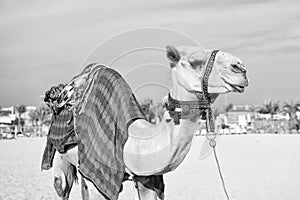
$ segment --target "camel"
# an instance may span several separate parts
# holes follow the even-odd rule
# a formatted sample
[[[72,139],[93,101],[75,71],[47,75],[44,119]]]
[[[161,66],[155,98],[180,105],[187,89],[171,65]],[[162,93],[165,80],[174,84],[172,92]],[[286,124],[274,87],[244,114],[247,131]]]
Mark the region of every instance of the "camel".
[[[144,186],[143,183],[148,176],[158,176],[174,170],[181,164],[189,151],[191,146],[193,137],[199,125],[199,121],[206,109],[199,109],[196,114],[188,114],[180,119],[175,119],[172,115],[172,111],[181,113],[183,108],[175,108],[172,110],[166,111],[163,118],[159,124],[152,124],[144,119],[137,119],[130,124],[128,128],[128,137],[123,150],[123,157],[126,168],[126,172],[135,180],[137,190],[136,199],[141,200],[147,200],[164,199],[163,193],[159,194],[154,190]],[[210,103],[213,103],[219,95],[231,92],[235,92],[242,93],[248,85],[248,80],[246,74],[246,69],[242,62],[238,57],[222,51],[213,51],[197,46],[180,46],[176,48],[172,46],[166,46],[166,54],[170,64],[170,69],[171,85],[168,98],[164,101],[189,102],[196,102],[203,101],[203,82],[203,77],[209,61],[213,53],[215,53],[212,68],[207,81],[207,90],[209,95]],[[61,191],[67,191],[65,196],[61,199],[68,199],[69,190],[68,185],[72,185],[74,180],[70,179],[70,174],[75,174],[69,171],[74,169],[65,165],[69,165],[78,166],[77,147],[75,147],[62,154],[56,153],[53,164],[55,181],[59,186]],[[82,199],[108,199],[101,194],[90,180],[82,178]],[[81,80],[75,78],[72,84],[78,84]],[[68,91],[69,84],[65,87]]]

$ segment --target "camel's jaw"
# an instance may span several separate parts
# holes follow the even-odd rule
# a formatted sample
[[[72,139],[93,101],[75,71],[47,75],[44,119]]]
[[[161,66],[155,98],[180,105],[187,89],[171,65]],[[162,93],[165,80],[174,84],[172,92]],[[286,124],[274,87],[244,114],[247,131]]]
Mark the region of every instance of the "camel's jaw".
[[[247,75],[247,72],[245,66],[242,64],[238,64],[242,62],[241,61],[237,62],[234,61],[227,65],[229,67],[224,67],[223,69],[219,71],[220,79],[221,84],[219,84],[228,90],[224,93],[233,92],[242,93],[244,92],[246,87],[248,86],[249,82]]]
[[[225,75],[220,77],[217,84],[214,84],[212,80],[210,83],[208,89],[209,93],[214,93],[223,94],[232,92],[243,93],[248,85],[248,80],[246,76],[246,74],[237,74],[239,75],[233,74],[225,74]]]
[[[241,60],[237,57],[228,53],[220,51],[219,51],[216,57],[216,59],[209,80],[209,86],[211,86],[211,91],[217,93],[223,93],[234,92],[243,93],[248,85],[247,71],[245,66]]]

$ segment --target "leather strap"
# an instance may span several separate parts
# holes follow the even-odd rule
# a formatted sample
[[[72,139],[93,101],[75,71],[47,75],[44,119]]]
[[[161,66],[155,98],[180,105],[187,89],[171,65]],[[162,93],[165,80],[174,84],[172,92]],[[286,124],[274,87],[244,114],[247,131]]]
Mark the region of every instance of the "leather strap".
[[[202,82],[202,86],[203,94],[204,98],[209,102],[209,106],[206,110],[206,127],[207,133],[212,132],[214,132],[215,129],[214,124],[212,113],[211,104],[211,100],[210,96],[208,92],[208,82],[209,76],[212,70],[216,56],[219,50],[214,50],[211,55],[208,61],[207,66],[205,70],[204,75]]]
[[[208,109],[209,108],[209,104],[207,100],[203,99],[194,101],[180,101],[172,98],[170,94],[169,93],[168,102],[166,105],[167,108],[171,117],[173,118],[175,124],[178,125],[179,123],[179,119],[186,119],[192,116],[195,116],[199,117],[203,116],[204,110]]]

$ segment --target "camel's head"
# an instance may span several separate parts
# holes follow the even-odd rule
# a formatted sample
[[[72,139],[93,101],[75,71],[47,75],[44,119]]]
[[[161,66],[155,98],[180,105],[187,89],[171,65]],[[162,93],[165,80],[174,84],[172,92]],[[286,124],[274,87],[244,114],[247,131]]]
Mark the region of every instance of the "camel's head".
[[[172,80],[178,85],[182,87],[186,90],[190,92],[202,92],[202,78],[209,59],[212,52],[211,50],[207,50],[197,46],[181,46],[177,48],[170,46],[166,46],[167,54],[168,59],[169,57],[172,73]],[[246,69],[241,60],[235,56],[225,52],[219,51],[216,56],[214,64],[210,75],[208,81],[208,92],[211,93],[218,94],[230,92],[243,92],[246,86],[248,86],[248,80],[246,74]]]

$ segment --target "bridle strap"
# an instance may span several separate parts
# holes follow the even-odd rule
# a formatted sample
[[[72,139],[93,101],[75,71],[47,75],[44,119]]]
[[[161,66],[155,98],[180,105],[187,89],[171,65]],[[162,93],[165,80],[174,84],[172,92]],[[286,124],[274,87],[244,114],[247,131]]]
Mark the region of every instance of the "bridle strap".
[[[168,100],[168,104],[166,104],[166,106],[169,111],[170,116],[172,117],[174,122],[176,125],[179,124],[179,119],[186,119],[195,116],[195,117],[199,117],[203,115],[204,111],[205,110],[209,108],[209,102],[205,99],[201,99],[193,101],[180,101],[172,98],[170,94],[169,93]]]
[[[207,66],[205,70],[202,82],[202,89],[204,98],[210,103],[211,101],[208,91],[208,82],[209,76],[211,73],[214,63],[216,57],[216,53],[217,54],[219,50],[213,50],[209,59],[207,63]]]
[[[207,109],[206,110],[206,127],[207,133],[214,132],[215,128],[214,129],[214,124],[213,119],[211,105],[211,100],[210,96],[208,92],[208,82],[209,76],[211,73],[214,63],[216,56],[219,50],[213,50],[207,64],[207,66],[205,70],[202,82],[202,88],[204,99],[206,99],[208,101],[209,105]]]
[[[197,106],[202,107],[202,106],[206,107],[208,103],[208,101],[207,100],[202,98],[203,99],[200,99],[192,101],[183,101],[177,100],[171,97],[171,96],[169,93],[168,100],[169,100],[173,103],[177,105],[184,105]]]

